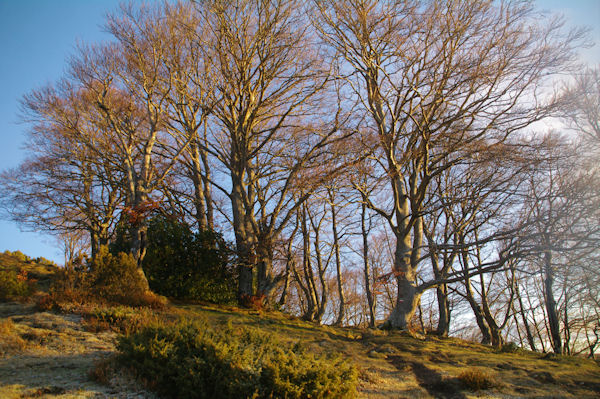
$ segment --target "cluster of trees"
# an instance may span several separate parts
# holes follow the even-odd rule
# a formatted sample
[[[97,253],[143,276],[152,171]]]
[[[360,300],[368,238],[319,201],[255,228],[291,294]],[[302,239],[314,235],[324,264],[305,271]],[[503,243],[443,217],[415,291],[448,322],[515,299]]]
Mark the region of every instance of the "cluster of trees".
[[[575,51],[586,39],[585,30],[564,30],[564,20],[539,13],[529,1],[375,1],[213,0],[124,7],[107,18],[106,27],[114,41],[81,47],[69,62],[68,74],[58,82],[27,94],[23,100],[24,120],[30,124],[29,160],[2,175],[3,205],[13,219],[36,230],[43,229],[64,237],[69,252],[82,233],[87,237],[92,257],[113,239],[118,222],[129,228],[129,246],[142,277],[149,215],[157,211],[194,226],[197,231],[217,230],[233,241],[239,298],[259,297],[318,322],[374,325],[383,319],[392,328],[422,327],[446,335],[469,323],[477,325],[480,339],[498,346],[509,338],[535,349],[594,353],[600,333],[598,247],[600,177],[597,163],[600,140],[600,83],[598,70],[581,71]],[[575,80],[558,88],[557,77],[580,71]],[[563,130],[544,131],[544,120],[551,120]]]

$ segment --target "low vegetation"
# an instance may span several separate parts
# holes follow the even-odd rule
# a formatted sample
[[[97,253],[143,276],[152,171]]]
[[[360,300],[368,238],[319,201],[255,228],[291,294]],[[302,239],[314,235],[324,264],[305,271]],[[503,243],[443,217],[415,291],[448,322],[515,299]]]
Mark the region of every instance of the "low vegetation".
[[[570,356],[548,355],[516,348],[509,344],[500,349],[458,339],[429,336],[418,338],[395,331],[322,326],[278,312],[238,308],[233,306],[182,303],[166,305],[159,309],[97,301],[92,294],[87,302],[80,297],[70,303],[65,295],[52,312],[36,309],[32,303],[0,302],[0,397],[19,398],[41,393],[55,397],[95,397],[98,391],[123,399],[134,392],[144,397],[256,397],[321,398],[340,397],[376,398],[405,397],[522,397],[595,398],[600,392],[600,367],[593,360]],[[32,271],[40,266],[32,262],[29,266]]]
[[[497,385],[493,377],[492,377],[487,373],[479,369],[474,369],[466,370],[462,372],[458,375],[458,379],[462,382],[464,386],[473,391],[477,391],[491,388]]]
[[[35,290],[35,286],[36,280],[28,278],[27,272],[24,270],[18,272],[7,270],[9,271],[0,271],[0,300],[14,299],[21,298],[26,298],[32,295]]]
[[[33,259],[19,251],[4,251],[0,256],[0,300],[23,300],[29,298],[36,290],[40,285],[42,289],[49,287],[49,282],[57,267],[50,261],[41,257]]]
[[[139,377],[149,382],[149,387],[160,393],[162,397],[177,398],[187,397],[208,398],[351,398],[356,395],[357,373],[355,367],[341,357],[329,355],[318,356],[308,353],[297,346],[288,347],[263,331],[254,329],[229,327],[216,329],[206,323],[195,321],[166,326],[147,327],[137,333],[120,338],[118,347],[122,364],[136,371]]]
[[[137,271],[137,263],[131,255],[121,252],[115,255],[111,254],[106,247],[102,247],[96,258],[92,261],[82,260],[82,264],[72,265],[68,268],[58,270],[51,286],[49,294],[39,299],[38,306],[41,310],[59,309],[62,305],[91,303],[91,302],[116,305],[124,305],[140,307],[163,308],[167,300],[147,290]]]

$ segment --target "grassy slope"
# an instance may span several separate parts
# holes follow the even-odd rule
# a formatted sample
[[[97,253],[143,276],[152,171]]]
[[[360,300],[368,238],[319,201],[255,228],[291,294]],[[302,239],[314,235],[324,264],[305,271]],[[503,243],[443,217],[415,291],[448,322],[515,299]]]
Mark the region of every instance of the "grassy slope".
[[[360,373],[360,397],[376,398],[421,397],[447,397],[458,398],[481,397],[542,397],[589,398],[600,397],[600,366],[592,360],[572,357],[552,356],[526,351],[518,353],[501,353],[488,346],[456,339],[431,337],[421,340],[395,332],[319,326],[277,313],[263,313],[213,306],[179,305],[176,312],[185,317],[202,317],[214,325],[226,324],[251,326],[270,334],[277,334],[281,339],[293,342],[301,342],[316,352],[333,351],[343,354],[356,363]],[[475,368],[493,376],[498,386],[486,391],[472,392],[464,388],[457,378],[460,373]]]
[[[571,357],[551,356],[525,351],[516,354],[500,353],[487,346],[451,338],[443,339],[432,337],[421,340],[395,332],[319,326],[279,313],[262,313],[230,307],[184,304],[175,304],[157,315],[162,318],[203,318],[216,327],[227,324],[254,327],[270,335],[276,334],[280,339],[294,343],[300,342],[311,350],[319,352],[330,351],[341,353],[356,364],[360,373],[359,397],[370,398],[414,398],[445,397],[460,398],[483,397],[536,397],[593,398],[600,397],[600,366],[591,360]],[[19,260],[10,255],[0,254],[0,268],[24,268],[41,281],[40,288],[46,288],[46,283],[56,269],[52,266]],[[472,392],[464,388],[457,379],[459,373],[476,368],[492,376],[498,382],[496,387],[486,391]]]
[[[0,253],[0,270],[12,270],[18,272],[22,270],[26,270],[29,278],[37,279],[38,290],[47,291],[50,285],[52,277],[57,270],[57,266],[49,263],[37,263],[34,259],[30,259],[23,255],[21,256],[17,256],[11,253],[3,252],[5,253]]]

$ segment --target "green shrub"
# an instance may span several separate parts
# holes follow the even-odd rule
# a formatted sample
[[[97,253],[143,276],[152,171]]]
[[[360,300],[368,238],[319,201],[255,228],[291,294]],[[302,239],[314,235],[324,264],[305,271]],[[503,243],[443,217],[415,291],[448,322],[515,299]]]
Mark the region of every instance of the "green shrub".
[[[510,342],[506,343],[501,346],[499,351],[502,353],[516,353],[521,351],[522,349],[520,346],[513,342]]]
[[[137,270],[137,263],[133,255],[121,252],[114,256],[109,252],[107,247],[101,247],[98,254],[92,261],[90,265],[90,271],[92,283],[91,288],[94,295],[101,297],[110,302],[137,305],[136,299],[143,296],[146,291],[145,284]]]
[[[165,326],[158,325],[145,328],[137,333],[121,338],[118,344],[120,362],[131,370],[135,370],[140,380],[149,382],[147,386],[165,397],[178,398],[185,397],[208,398],[354,398],[357,381],[357,372],[354,366],[339,357],[314,355],[305,352],[297,346],[286,347],[272,337],[247,328],[234,329],[229,327],[214,332],[205,323],[185,322],[180,324]]]
[[[48,296],[41,299],[38,303],[38,307],[47,309],[60,308],[60,303],[73,303],[77,304],[90,303],[97,303],[120,304],[132,306],[141,306],[155,308],[162,308],[166,303],[166,299],[147,291],[145,284],[137,269],[137,263],[132,255],[123,253],[111,254],[106,247],[101,247],[97,255],[92,261],[82,260],[81,264],[58,271]]]
[[[148,246],[143,266],[152,290],[162,295],[180,299],[190,299],[207,301],[215,303],[235,303],[237,286],[235,270],[228,264],[229,252],[227,246],[221,235],[213,231],[193,232],[188,225],[165,217],[156,217],[149,222],[148,231]]]
[[[158,318],[154,311],[142,308],[134,308],[118,305],[120,306],[100,306],[86,313],[84,324],[86,330],[94,332],[109,330],[125,334],[130,334],[136,332],[149,325],[157,322]]]
[[[13,252],[12,253],[11,255],[19,261],[22,262],[26,262],[30,261],[30,260],[29,256],[26,255],[21,252],[21,251],[18,250]]]
[[[475,391],[492,388],[497,385],[495,379],[484,371],[477,369],[471,369],[462,372],[458,377],[458,378],[466,388]]]
[[[2,270],[0,273],[0,300],[7,300],[21,298],[26,298],[32,295],[35,291],[35,281],[28,278],[27,272],[23,270],[18,273],[13,270]]]

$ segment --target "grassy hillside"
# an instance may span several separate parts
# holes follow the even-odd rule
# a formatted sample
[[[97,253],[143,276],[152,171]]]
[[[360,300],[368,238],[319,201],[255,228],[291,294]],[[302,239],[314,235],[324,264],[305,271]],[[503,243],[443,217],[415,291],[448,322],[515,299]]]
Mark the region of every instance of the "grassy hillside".
[[[131,381],[123,383],[123,375],[98,377],[98,360],[112,356],[115,350],[116,331],[123,332],[123,319],[149,319],[167,321],[179,319],[202,319],[215,329],[225,327],[250,327],[285,342],[300,343],[311,352],[319,353],[332,352],[340,354],[355,364],[359,372],[358,398],[467,398],[484,397],[507,398],[595,398],[600,397],[600,365],[589,359],[548,355],[519,350],[515,353],[504,353],[487,346],[451,338],[428,337],[419,339],[401,333],[377,330],[319,326],[276,312],[261,312],[231,307],[182,303],[172,304],[161,310],[141,310],[122,307],[104,308],[73,308],[74,313],[36,311],[32,304],[0,303],[2,322],[0,329],[0,397],[27,397],[41,392],[43,397],[95,397],[109,393],[111,397],[132,397],[132,392],[138,392],[141,398],[150,395],[139,386],[132,388]],[[24,267],[41,277],[50,278],[52,267],[30,261],[20,262],[0,253],[0,267]],[[92,369],[102,384],[91,382],[88,374]],[[485,388],[476,390],[478,383]],[[35,375],[28,377],[34,369]]]
[[[37,280],[38,288],[43,291],[47,291],[50,285],[53,276],[57,270],[57,266],[52,262],[43,258],[31,258],[19,251],[12,252],[8,251],[0,252],[0,271],[6,271],[8,270],[17,272],[17,273],[23,270],[27,271],[28,278]]]
[[[232,324],[242,326],[252,326],[270,335],[276,335],[281,339],[293,342],[302,342],[316,352],[331,351],[341,353],[357,365],[360,375],[359,396],[364,398],[433,397],[467,398],[472,397],[560,397],[571,398],[600,397],[600,366],[595,362],[588,359],[548,355],[526,351],[515,353],[503,353],[490,347],[457,339],[430,337],[419,339],[400,333],[375,330],[365,330],[319,326],[275,313],[263,314],[232,308],[192,305],[179,305],[176,311],[187,318],[202,317],[214,325]],[[471,391],[459,377],[465,372],[490,376],[495,386],[484,391]]]

